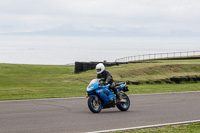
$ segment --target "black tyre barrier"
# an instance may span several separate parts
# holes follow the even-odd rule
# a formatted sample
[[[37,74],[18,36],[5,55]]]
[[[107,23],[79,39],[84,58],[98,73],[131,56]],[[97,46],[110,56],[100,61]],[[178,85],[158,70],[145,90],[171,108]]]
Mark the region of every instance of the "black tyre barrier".
[[[102,62],[90,62],[91,64],[91,70],[95,69],[97,64]]]
[[[83,65],[83,71],[91,70],[91,63],[84,62]]]
[[[106,67],[117,66],[120,64],[128,64],[125,62],[75,62],[75,71],[73,72],[78,73],[83,72],[88,70],[92,70],[95,69],[97,64],[99,63],[103,63]]]
[[[75,62],[75,73],[78,73],[83,71],[83,62]]]
[[[123,64],[134,63],[132,62],[75,62],[75,71],[73,72],[77,73],[84,72],[84,71],[91,70],[95,69],[97,64],[99,63],[103,63],[106,67],[117,66],[121,64]],[[145,62],[133,62],[135,63],[143,63]]]
[[[132,84],[136,85],[145,84],[160,84],[164,83],[169,84],[178,84],[192,82],[196,83],[200,81],[200,75],[195,75],[193,76],[178,77],[174,77],[166,79],[157,80],[141,81],[126,81],[127,84]]]

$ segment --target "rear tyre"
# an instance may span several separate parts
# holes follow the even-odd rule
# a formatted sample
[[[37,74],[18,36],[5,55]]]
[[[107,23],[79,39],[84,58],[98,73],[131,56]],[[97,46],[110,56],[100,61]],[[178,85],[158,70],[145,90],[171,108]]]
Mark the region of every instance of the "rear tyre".
[[[96,102],[95,97],[89,97],[88,100],[88,106],[91,112],[95,113],[99,113],[100,112],[102,108],[102,104],[100,100],[98,99]]]
[[[125,94],[123,93],[119,94],[123,96],[121,97],[126,100],[126,102],[122,102],[118,104],[117,103],[117,108],[122,111],[127,111],[128,110],[130,106],[130,102],[129,97]]]

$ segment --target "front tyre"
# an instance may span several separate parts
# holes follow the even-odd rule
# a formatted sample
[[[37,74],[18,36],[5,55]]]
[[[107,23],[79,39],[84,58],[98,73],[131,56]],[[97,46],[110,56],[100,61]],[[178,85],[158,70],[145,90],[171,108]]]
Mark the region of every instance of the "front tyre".
[[[122,98],[127,102],[122,102],[117,105],[117,108],[122,111],[127,111],[128,110],[130,106],[130,102],[129,98],[126,94],[122,93],[121,92]]]
[[[95,97],[89,97],[88,100],[88,106],[91,111],[91,112],[95,113],[99,113],[100,112],[102,108],[102,104],[100,100],[97,98],[95,100]]]

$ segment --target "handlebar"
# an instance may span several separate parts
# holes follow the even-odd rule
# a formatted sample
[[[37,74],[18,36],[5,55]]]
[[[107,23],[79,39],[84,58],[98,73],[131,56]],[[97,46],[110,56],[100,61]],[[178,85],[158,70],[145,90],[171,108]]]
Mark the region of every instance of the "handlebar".
[[[108,84],[100,83],[99,81],[99,86],[106,86],[110,84]]]
[[[100,81],[104,81],[106,79],[104,78],[100,78]]]

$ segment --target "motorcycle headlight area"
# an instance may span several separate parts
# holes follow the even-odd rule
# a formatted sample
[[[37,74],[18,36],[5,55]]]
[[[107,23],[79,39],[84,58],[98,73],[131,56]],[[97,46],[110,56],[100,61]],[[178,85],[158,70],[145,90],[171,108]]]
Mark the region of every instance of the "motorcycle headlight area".
[[[94,87],[95,86],[91,86],[89,87],[88,85],[87,90],[88,91],[89,91],[93,89]]]

